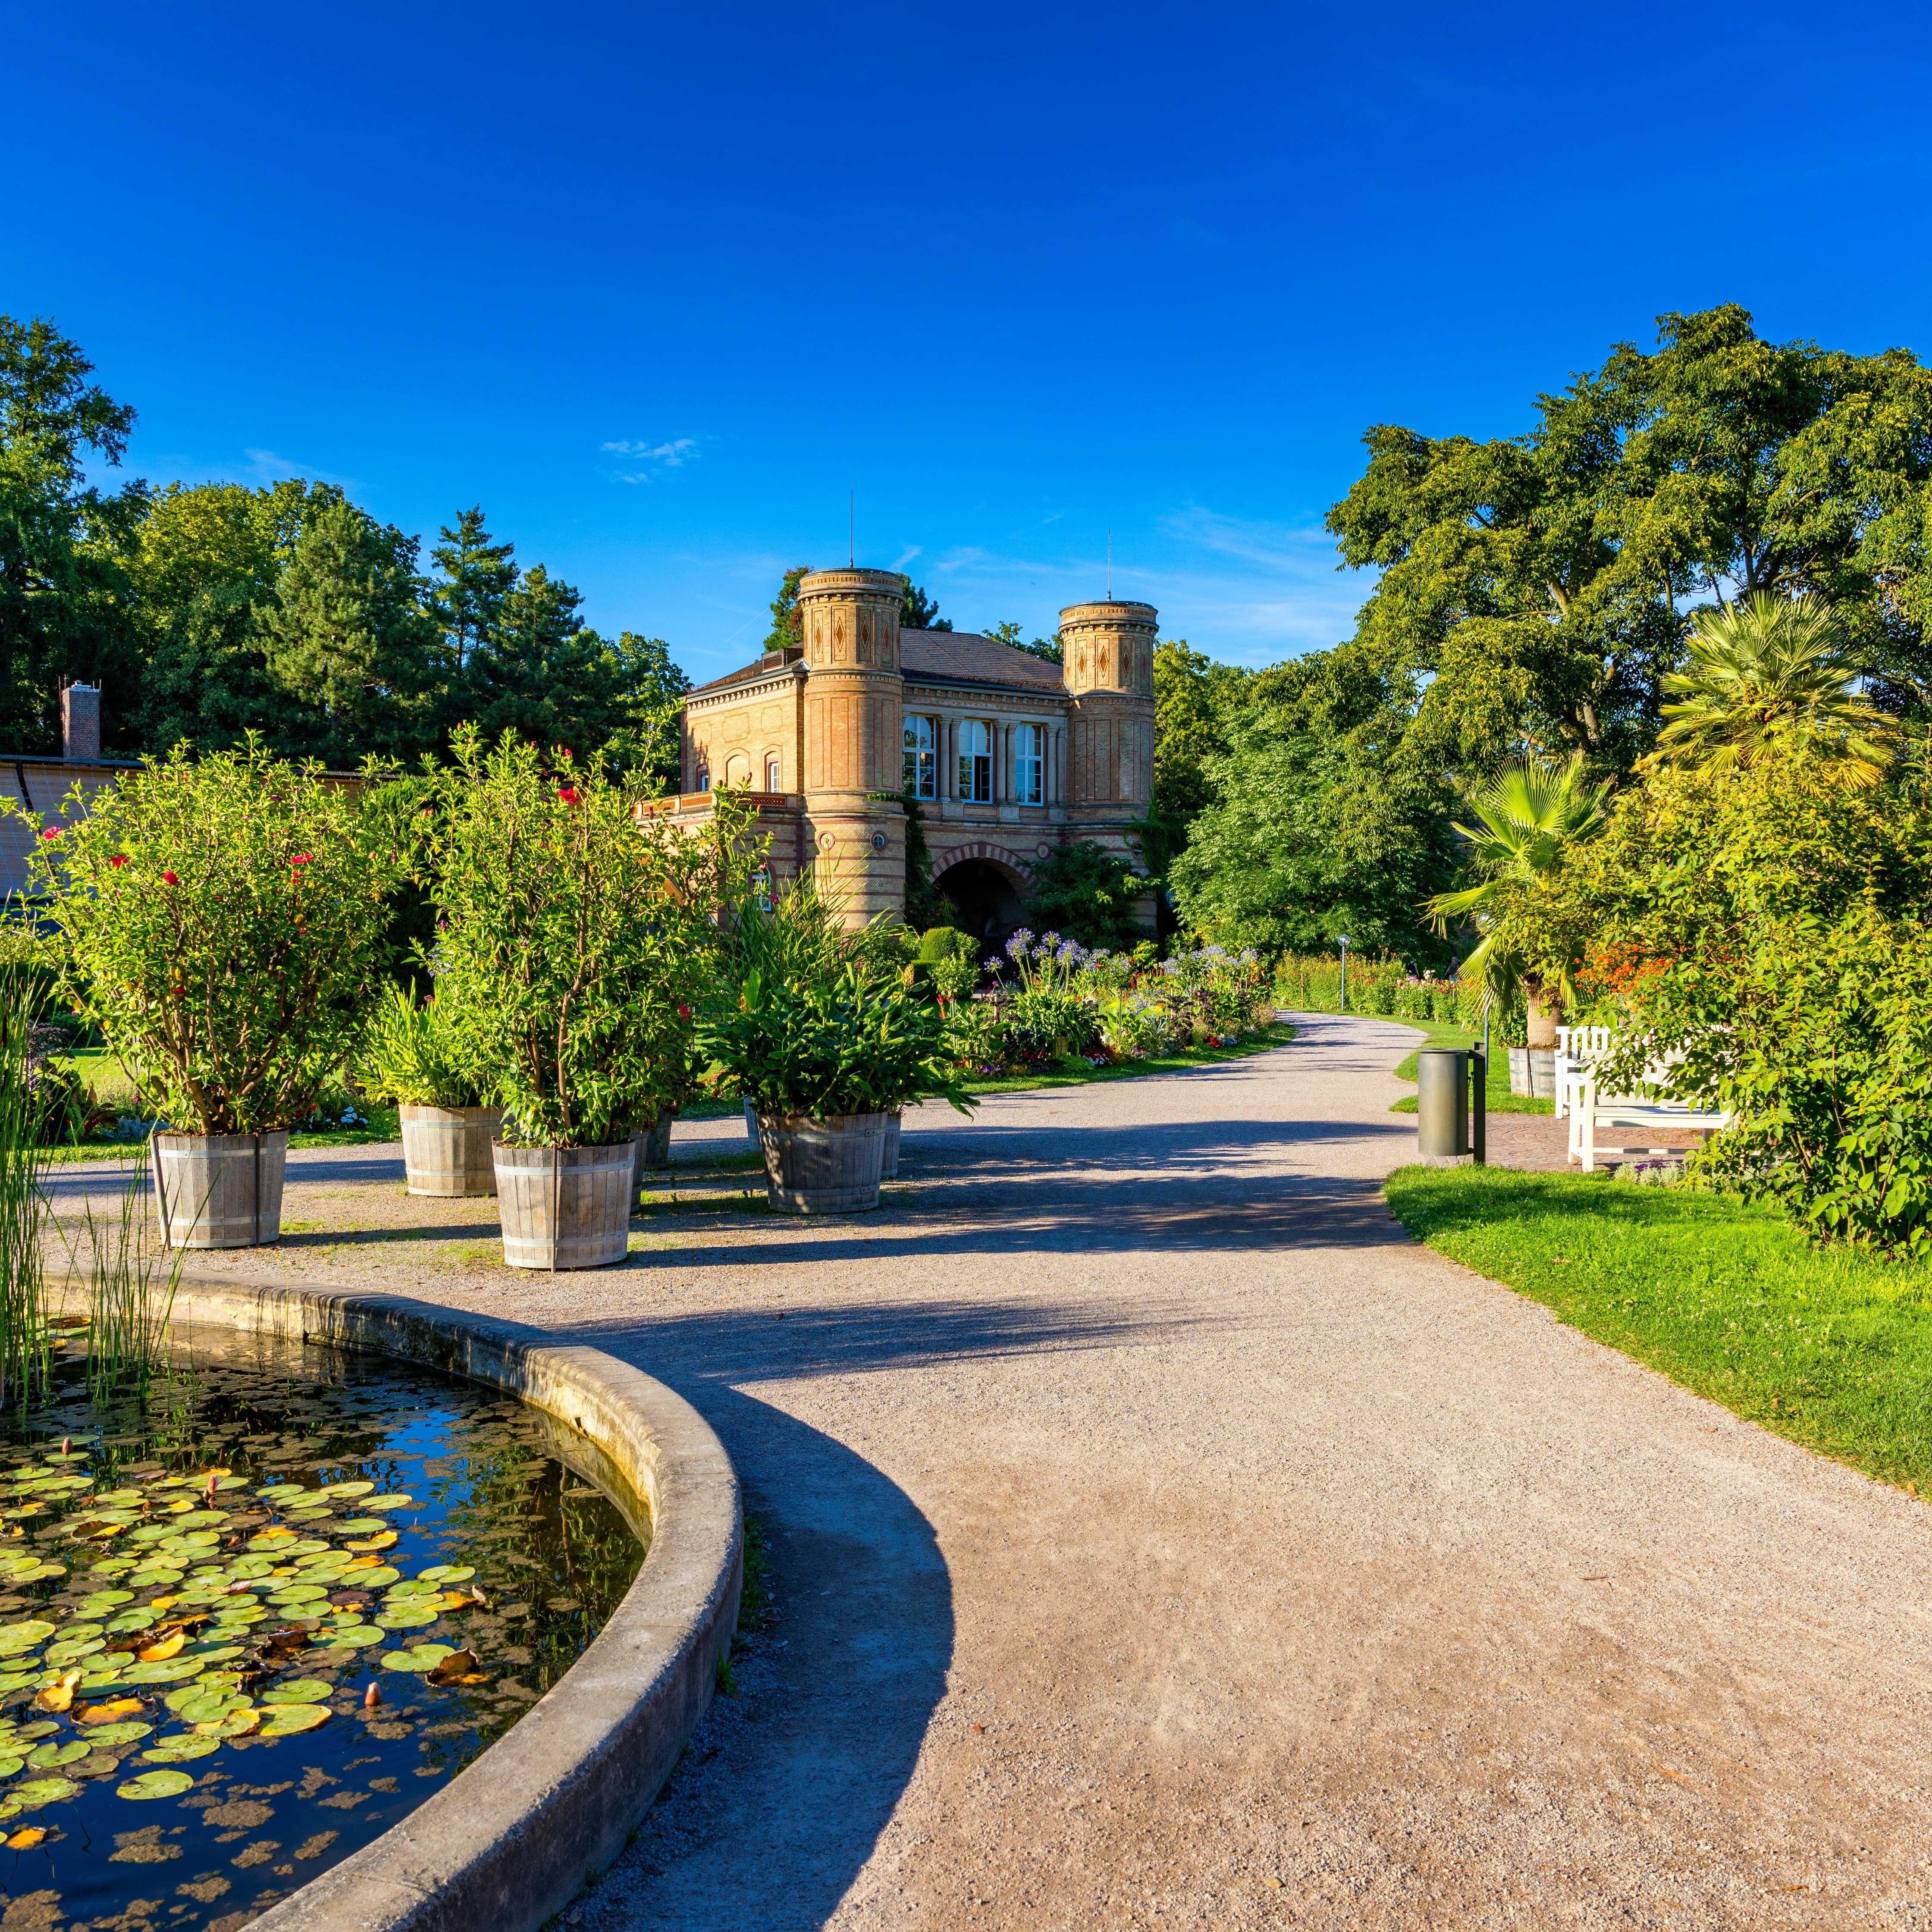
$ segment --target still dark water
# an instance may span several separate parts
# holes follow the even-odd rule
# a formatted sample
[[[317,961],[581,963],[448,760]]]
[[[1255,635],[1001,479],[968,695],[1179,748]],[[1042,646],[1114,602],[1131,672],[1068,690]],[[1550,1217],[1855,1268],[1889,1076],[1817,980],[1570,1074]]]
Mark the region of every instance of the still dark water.
[[[358,1354],[249,1340],[172,1364],[140,1403],[90,1402],[79,1359],[59,1363],[52,1400],[0,1432],[0,1912],[8,1928],[62,1926],[65,1932],[229,1932],[404,1817],[503,1732],[581,1654],[627,1588],[646,1552],[640,1531],[592,1480],[593,1452],[540,1413],[470,1382]]]

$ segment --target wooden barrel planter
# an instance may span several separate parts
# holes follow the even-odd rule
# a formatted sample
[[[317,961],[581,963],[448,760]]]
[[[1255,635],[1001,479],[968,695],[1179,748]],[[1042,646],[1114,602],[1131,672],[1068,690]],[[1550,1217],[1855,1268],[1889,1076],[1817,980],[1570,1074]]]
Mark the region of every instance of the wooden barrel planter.
[[[898,1174],[900,1150],[902,1111],[896,1109],[885,1116],[887,1122],[881,1171],[881,1179],[894,1179]]]
[[[669,1168],[672,1126],[679,1108],[674,1103],[662,1108],[654,1126],[645,1135],[640,1137],[641,1167],[651,1171],[662,1171]]]
[[[202,1136],[157,1132],[152,1136],[157,1210],[164,1246],[195,1250],[274,1244],[280,1238],[288,1132],[278,1130],[257,1135]]]
[[[638,1151],[638,1141],[629,1140],[610,1146],[580,1148],[522,1148],[496,1143],[493,1150],[506,1263],[513,1267],[562,1271],[608,1265],[625,1257]]]
[[[488,1107],[446,1108],[405,1103],[399,1108],[408,1194],[446,1197],[494,1196],[496,1191],[492,1144],[502,1127],[502,1109]]]
[[[1546,1098],[1555,1097],[1555,1054],[1553,1050],[1511,1047],[1508,1049],[1510,1080],[1510,1090],[1513,1095]]]
[[[772,1207],[801,1214],[842,1213],[868,1210],[878,1206],[889,1116],[882,1113],[824,1118],[776,1114],[759,1116],[760,1136],[768,1181],[768,1197]]]
[[[753,1149],[759,1148],[761,1144],[758,1116],[754,1102],[746,1100],[743,1108],[748,1143]]]

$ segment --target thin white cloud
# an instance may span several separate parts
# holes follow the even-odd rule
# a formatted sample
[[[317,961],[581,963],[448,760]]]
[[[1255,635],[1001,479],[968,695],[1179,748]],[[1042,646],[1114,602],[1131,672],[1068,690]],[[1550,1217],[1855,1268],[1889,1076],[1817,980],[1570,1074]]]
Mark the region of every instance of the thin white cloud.
[[[616,471],[618,479],[628,483],[646,483],[662,470],[682,468],[699,452],[699,440],[692,436],[652,442],[641,440],[608,440],[601,446],[602,452],[624,457],[641,466]]]
[[[922,553],[922,546],[914,544],[904,549],[890,567],[896,571],[902,571]]]

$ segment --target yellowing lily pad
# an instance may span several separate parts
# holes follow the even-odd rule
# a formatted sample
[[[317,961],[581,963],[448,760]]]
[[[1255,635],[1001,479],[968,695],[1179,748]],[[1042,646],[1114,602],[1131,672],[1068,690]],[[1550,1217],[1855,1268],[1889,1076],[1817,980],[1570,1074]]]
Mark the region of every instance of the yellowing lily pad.
[[[175,1797],[193,1788],[194,1780],[193,1774],[176,1769],[158,1769],[142,1773],[117,1786],[116,1795],[123,1798],[134,1800],[164,1799]]]
[[[317,1728],[328,1720],[331,1714],[326,1706],[312,1702],[278,1706],[265,1716],[258,1735],[269,1738],[296,1735]]]
[[[87,1742],[77,1740],[63,1744],[50,1742],[38,1746],[28,1754],[28,1762],[36,1768],[47,1769],[76,1762],[89,1754],[92,1747]]]

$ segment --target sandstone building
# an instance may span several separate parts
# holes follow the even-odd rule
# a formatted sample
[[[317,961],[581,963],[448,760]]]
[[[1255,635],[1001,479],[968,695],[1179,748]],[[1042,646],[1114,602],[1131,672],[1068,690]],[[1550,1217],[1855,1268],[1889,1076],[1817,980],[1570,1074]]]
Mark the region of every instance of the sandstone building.
[[[775,884],[810,871],[839,892],[854,922],[904,907],[906,819],[902,790],[918,800],[936,886],[958,906],[964,922],[982,937],[1006,931],[1022,920],[1029,868],[1057,848],[1087,840],[1133,856],[1129,824],[1148,810],[1152,777],[1156,610],[1144,603],[1108,601],[1070,606],[1060,614],[1065,663],[1059,668],[979,634],[901,628],[902,578],[896,573],[850,567],[808,574],[797,586],[802,644],[690,692],[682,710],[682,794],[661,808],[694,822],[708,814],[716,788],[742,788],[768,836]]]

